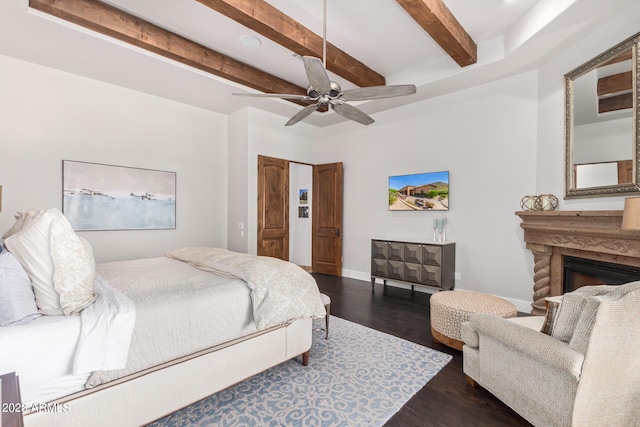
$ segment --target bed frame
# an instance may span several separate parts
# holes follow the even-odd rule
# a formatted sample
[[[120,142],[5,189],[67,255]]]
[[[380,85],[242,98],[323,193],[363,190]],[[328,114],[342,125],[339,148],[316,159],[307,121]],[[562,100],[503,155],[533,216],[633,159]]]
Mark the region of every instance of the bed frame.
[[[312,320],[306,317],[285,325],[272,328],[243,337],[117,380],[52,401],[47,408],[24,415],[24,427],[84,427],[89,425],[93,427],[110,427],[114,425],[135,426],[147,424],[283,362],[302,355],[302,363],[307,366],[312,337]]]

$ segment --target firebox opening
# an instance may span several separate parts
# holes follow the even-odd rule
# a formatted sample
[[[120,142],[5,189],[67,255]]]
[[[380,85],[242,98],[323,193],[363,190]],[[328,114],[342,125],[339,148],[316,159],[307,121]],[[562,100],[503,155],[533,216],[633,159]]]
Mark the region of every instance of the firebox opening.
[[[602,285],[619,285],[630,282],[640,280],[640,268],[632,266],[624,265],[567,256],[563,256],[563,268],[564,272],[563,283],[563,292],[570,292],[583,286]]]

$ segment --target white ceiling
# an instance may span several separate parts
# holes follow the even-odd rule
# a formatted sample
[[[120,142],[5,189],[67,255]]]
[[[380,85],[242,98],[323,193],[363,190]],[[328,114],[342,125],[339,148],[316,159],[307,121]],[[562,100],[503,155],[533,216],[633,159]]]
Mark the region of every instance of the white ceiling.
[[[388,84],[417,84],[417,95],[361,103],[357,106],[375,118],[375,113],[534,68],[555,51],[564,47],[580,33],[634,5],[637,0],[465,0],[443,0],[478,45],[478,63],[461,69],[394,0],[328,0],[327,37],[330,42],[386,77]],[[0,1],[0,54],[10,56],[218,112],[228,114],[248,106],[254,106],[283,116],[283,124],[302,107],[286,101],[231,96],[232,92],[252,90],[85,29],[29,9],[27,0]],[[193,0],[110,0],[105,2],[199,43],[303,87],[308,85],[302,63],[290,51]],[[322,0],[266,0],[271,4],[318,34],[322,36]],[[318,126],[326,126],[346,120],[334,113],[313,113],[306,121]],[[259,48],[246,48],[239,41],[244,35],[256,36],[263,42]],[[344,90],[355,86],[332,75]]]

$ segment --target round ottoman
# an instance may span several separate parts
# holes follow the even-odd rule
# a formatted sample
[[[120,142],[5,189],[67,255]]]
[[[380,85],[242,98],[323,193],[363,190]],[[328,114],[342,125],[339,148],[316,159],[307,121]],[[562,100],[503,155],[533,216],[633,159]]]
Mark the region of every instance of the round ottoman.
[[[491,314],[505,318],[517,317],[517,309],[515,305],[500,298],[490,295],[467,291],[442,291],[431,295],[430,302],[431,331],[435,341],[461,351],[464,344],[461,340],[460,330],[461,324],[469,320],[471,316],[477,313]]]

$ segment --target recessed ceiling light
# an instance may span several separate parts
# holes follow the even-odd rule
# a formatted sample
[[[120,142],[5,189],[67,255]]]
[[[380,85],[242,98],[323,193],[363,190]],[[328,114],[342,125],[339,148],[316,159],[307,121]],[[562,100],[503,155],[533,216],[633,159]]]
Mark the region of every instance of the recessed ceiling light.
[[[241,44],[246,47],[251,48],[256,48],[260,46],[261,45],[261,41],[257,37],[251,36],[242,36],[240,39]]]

